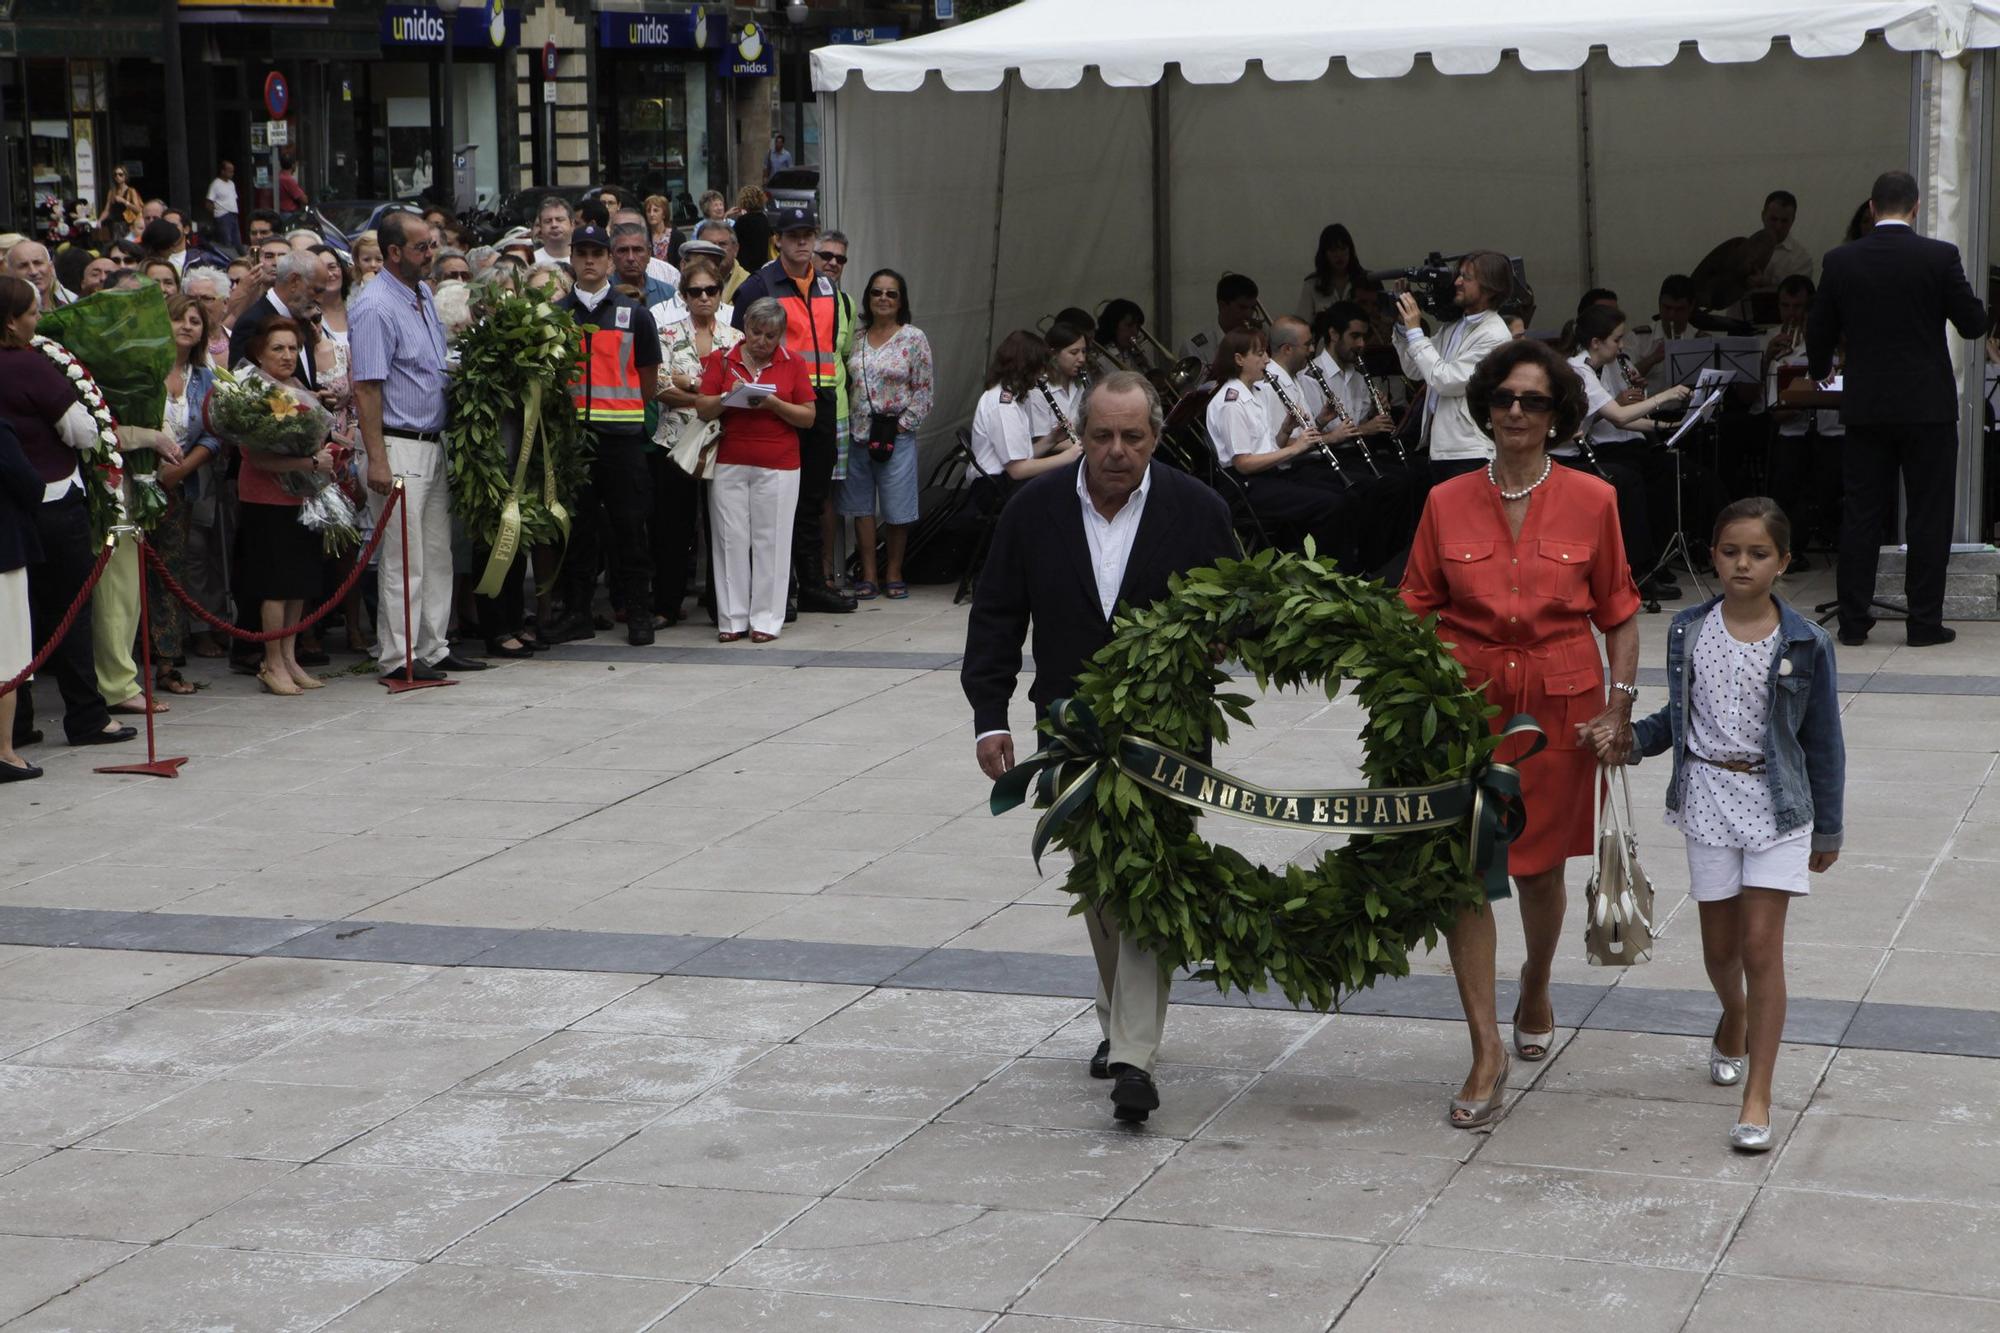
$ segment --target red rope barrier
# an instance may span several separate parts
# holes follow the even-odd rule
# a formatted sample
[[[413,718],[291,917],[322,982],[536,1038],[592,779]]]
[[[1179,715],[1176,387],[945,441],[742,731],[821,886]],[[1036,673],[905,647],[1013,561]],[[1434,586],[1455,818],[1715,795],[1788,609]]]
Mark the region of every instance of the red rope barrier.
[[[46,644],[22,671],[9,680],[0,683],[0,698],[13,693],[45,664],[70,633],[102,576],[115,549],[115,543],[106,541],[94,566],[77,597]]]
[[[368,541],[357,556],[348,576],[327,601],[295,623],[276,631],[260,632],[245,631],[209,611],[192,598],[166,567],[163,557],[148,542],[140,545],[145,558],[159,576],[163,587],[190,612],[212,627],[241,642],[264,643],[293,636],[315,625],[343,602],[367,571],[369,562],[386,533],[389,516],[401,506],[405,492],[399,487],[392,491]]]

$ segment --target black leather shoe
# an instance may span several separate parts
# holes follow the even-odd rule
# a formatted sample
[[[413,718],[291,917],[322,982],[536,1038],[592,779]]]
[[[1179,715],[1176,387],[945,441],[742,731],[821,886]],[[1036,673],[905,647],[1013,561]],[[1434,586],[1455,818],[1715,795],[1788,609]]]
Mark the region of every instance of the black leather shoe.
[[[544,642],[550,644],[587,640],[594,638],[596,631],[591,621],[586,617],[569,617],[555,624],[544,638]]]
[[[1126,1064],[1109,1065],[1109,1072],[1116,1080],[1109,1096],[1114,1106],[1114,1118],[1123,1121],[1144,1121],[1152,1110],[1159,1108],[1160,1100],[1155,1083],[1148,1072]]]
[[[32,764],[15,765],[0,761],[0,783],[4,783],[31,780],[43,776],[43,769]]]
[[[627,639],[630,646],[648,646],[655,642],[655,631],[650,623],[634,623],[628,626]],[[649,622],[651,617],[642,618]]]
[[[1906,644],[1911,647],[1921,647],[1934,646],[1951,643],[1958,637],[1956,631],[1950,627],[1940,626],[1933,629],[1921,629],[1911,628],[1906,633]]]
[[[535,650],[524,643],[519,646],[510,648],[500,641],[486,641],[485,652],[490,657],[513,660],[533,658]]]
[[[1868,638],[1868,631],[1864,629],[1859,631],[1852,631],[1845,629],[1840,629],[1837,636],[1838,641],[1842,646],[1857,647],[1865,645]]]
[[[1110,1043],[1103,1039],[1099,1044],[1089,1063],[1089,1072],[1091,1077],[1097,1079],[1106,1079],[1110,1077],[1109,1066],[1109,1051]]]
[[[851,613],[857,609],[857,601],[821,584],[802,582],[798,592],[798,609],[803,613],[811,612],[824,613]]]
[[[477,659],[463,657],[454,652],[448,652],[445,656],[432,664],[433,668],[441,672],[452,673],[465,673],[487,670],[491,664]]]
[[[423,681],[432,681],[445,679],[445,673],[430,666],[416,663],[413,670],[407,673],[408,677]],[[399,668],[391,671],[380,673],[379,679],[384,681],[406,679],[405,669]]]
[[[21,747],[34,745],[42,743],[45,738],[44,732],[39,728],[27,730],[16,736],[13,743],[17,749]]]
[[[132,725],[121,725],[112,730],[95,732],[83,737],[70,739],[69,743],[74,746],[111,744],[132,740],[138,733]]]

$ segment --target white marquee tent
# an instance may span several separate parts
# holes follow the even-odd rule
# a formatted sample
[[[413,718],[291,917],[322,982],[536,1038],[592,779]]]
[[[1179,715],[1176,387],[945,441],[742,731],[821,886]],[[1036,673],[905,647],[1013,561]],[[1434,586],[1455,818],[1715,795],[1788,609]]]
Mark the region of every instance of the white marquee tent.
[[[1370,268],[1488,245],[1524,257],[1545,322],[1558,322],[1588,285],[1610,285],[1641,320],[1663,275],[1688,270],[1717,241],[1753,230],[1766,192],[1789,188],[1802,202],[1795,236],[1816,253],[1835,245],[1878,171],[1907,166],[1925,186],[1924,229],[1960,244],[1969,274],[1984,272],[1994,209],[1990,166],[1999,0],[1025,0],[984,20],[879,47],[822,47],[811,57],[827,137],[822,194],[830,223],[853,236],[855,286],[877,264],[902,270],[939,364],[937,435],[966,420],[992,344],[1062,306],[1132,296],[1170,344],[1212,315],[1212,284],[1226,268],[1252,274],[1273,314],[1291,309],[1323,223],[1345,221]],[[1977,449],[1962,450],[1962,488],[1977,488]]]

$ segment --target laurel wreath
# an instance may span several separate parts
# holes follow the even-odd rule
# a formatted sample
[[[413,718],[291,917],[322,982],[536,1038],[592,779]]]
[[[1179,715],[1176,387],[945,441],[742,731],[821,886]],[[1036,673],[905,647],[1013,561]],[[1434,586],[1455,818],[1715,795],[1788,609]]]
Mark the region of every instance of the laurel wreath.
[[[100,387],[86,366],[61,343],[36,334],[30,344],[61,369],[92,419],[95,435],[90,447],[78,452],[94,542],[101,544],[112,529],[131,520],[150,530],[164,513],[167,501],[148,465],[141,474],[136,459],[129,464],[119,449],[116,420]],[[132,481],[129,509],[125,481]]]
[[[1250,696],[1218,690],[1231,679],[1216,664],[1216,644],[1226,647],[1265,689],[1316,687],[1332,700],[1346,681],[1366,711],[1363,771],[1372,786],[1417,785],[1464,778],[1486,762],[1500,743],[1486,721],[1494,712],[1435,634],[1435,618],[1415,618],[1392,589],[1343,575],[1309,549],[1302,557],[1269,550],[1175,577],[1167,600],[1119,615],[1110,642],[1095,655],[1074,692],[1113,741],[1125,730],[1189,754],[1226,737],[1229,718],[1250,726]],[[1188,966],[1224,991],[1263,991],[1274,984],[1291,1003],[1324,1011],[1383,976],[1407,976],[1410,952],[1420,940],[1429,948],[1463,908],[1485,900],[1463,829],[1348,838],[1309,866],[1268,869],[1201,837],[1191,813],[1109,767],[1097,778],[1093,817],[1069,821],[1052,839],[1075,857],[1066,885],[1085,905],[1102,906],[1170,969]]]
[[[589,462],[568,390],[582,353],[581,333],[568,313],[537,297],[484,288],[474,296],[475,320],[456,339],[459,367],[451,380],[447,458],[454,503],[468,533],[483,545],[492,545],[510,497],[519,500],[522,540],[534,544],[561,542],[564,532],[546,503],[545,470],[553,467],[555,499],[567,506],[584,482]],[[538,388],[543,445],[532,460],[520,496],[514,497],[514,474],[502,424],[525,413],[531,393]]]

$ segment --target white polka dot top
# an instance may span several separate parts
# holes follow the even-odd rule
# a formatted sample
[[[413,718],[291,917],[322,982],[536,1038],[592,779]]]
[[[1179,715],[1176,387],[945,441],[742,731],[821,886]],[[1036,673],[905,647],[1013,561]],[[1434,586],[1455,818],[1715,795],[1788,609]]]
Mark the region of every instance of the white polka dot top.
[[[1763,850],[1785,840],[1777,829],[1768,772],[1740,773],[1694,760],[1695,753],[1711,759],[1763,763],[1770,708],[1770,669],[1779,646],[1779,628],[1755,643],[1742,643],[1728,632],[1718,609],[1704,618],[1689,665],[1687,747],[1691,752],[1683,766],[1680,810],[1667,812],[1667,823],[1707,846]]]

